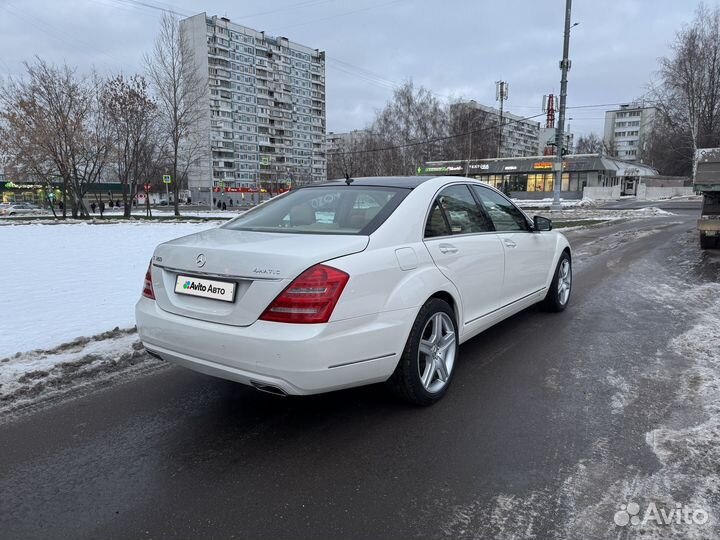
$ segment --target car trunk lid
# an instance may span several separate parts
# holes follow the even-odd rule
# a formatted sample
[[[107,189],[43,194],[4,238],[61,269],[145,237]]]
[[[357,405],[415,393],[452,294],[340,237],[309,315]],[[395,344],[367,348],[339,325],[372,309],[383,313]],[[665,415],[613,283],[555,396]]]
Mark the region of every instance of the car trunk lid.
[[[246,326],[255,322],[271,302],[292,280],[309,267],[328,260],[362,251],[367,248],[369,236],[271,233],[215,228],[158,245],[153,258],[153,282],[157,304],[161,309],[179,315],[236,326]],[[234,300],[230,302],[178,293],[174,289],[179,278],[199,278],[235,284]]]

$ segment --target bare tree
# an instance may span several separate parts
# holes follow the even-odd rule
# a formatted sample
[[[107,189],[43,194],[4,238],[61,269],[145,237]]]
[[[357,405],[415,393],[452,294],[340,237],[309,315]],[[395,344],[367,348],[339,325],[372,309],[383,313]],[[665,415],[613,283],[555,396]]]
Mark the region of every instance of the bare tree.
[[[145,56],[147,74],[156,96],[162,121],[163,129],[167,137],[170,157],[175,216],[179,214],[179,195],[181,183],[187,176],[188,168],[201,157],[207,141],[200,141],[195,130],[203,112],[197,103],[207,90],[205,80],[201,77],[194,54],[186,35],[180,29],[177,19],[169,13],[164,13],[161,20],[160,32],[156,40],[152,53]]]
[[[444,155],[432,159],[446,159],[451,160],[468,159],[481,159],[495,156],[499,125],[497,116],[479,108],[472,103],[458,101],[450,105],[448,113],[449,119],[449,136],[455,136],[445,141],[444,150]]]
[[[147,81],[141,76],[136,75],[126,79],[121,74],[105,82],[101,95],[111,129],[113,145],[112,158],[116,175],[121,186],[124,212],[125,217],[131,216],[132,204],[141,185],[148,182],[147,169],[160,158],[158,151],[160,147],[157,121],[158,117],[156,103],[148,94]]]
[[[586,135],[581,135],[578,139],[575,149],[575,153],[580,154],[594,154],[601,153],[605,150],[605,145],[602,139],[595,133],[592,132]]]
[[[656,159],[663,173],[669,170],[662,168],[670,165],[663,156],[675,155],[684,166],[679,172],[690,175],[695,149],[702,147],[714,147],[720,145],[720,8],[716,6],[712,8],[700,4],[691,23],[683,27],[676,35],[671,47],[672,54],[660,60],[659,80],[651,87],[651,95],[657,103],[659,117],[657,125],[646,142],[648,159]],[[680,155],[674,150],[681,150]]]
[[[90,187],[99,180],[104,171],[110,148],[106,119],[100,105],[97,78],[77,75],[69,66],[55,67],[38,58],[32,63],[25,63],[27,78],[9,79],[0,90],[0,129],[14,168],[26,176],[45,182],[49,189],[57,178],[61,179],[63,187],[63,217],[65,217],[69,200],[73,217],[89,215],[83,201]]]

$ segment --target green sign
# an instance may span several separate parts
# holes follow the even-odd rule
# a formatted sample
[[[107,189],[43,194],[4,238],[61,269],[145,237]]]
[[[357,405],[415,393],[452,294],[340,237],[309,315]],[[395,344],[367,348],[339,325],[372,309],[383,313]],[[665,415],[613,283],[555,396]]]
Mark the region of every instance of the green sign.
[[[170,184],[171,182],[171,176],[169,175],[163,175],[162,179],[164,184]]]
[[[261,158],[261,164],[264,165],[269,165],[269,157],[265,156],[264,156],[262,157]]]

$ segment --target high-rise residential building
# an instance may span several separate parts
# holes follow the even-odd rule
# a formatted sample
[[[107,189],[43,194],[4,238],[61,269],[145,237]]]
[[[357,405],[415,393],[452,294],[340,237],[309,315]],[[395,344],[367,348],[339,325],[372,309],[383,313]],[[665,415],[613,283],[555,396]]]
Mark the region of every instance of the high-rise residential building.
[[[279,36],[275,37],[232,22],[226,18],[201,14],[180,21],[181,31],[193,50],[198,70],[209,91],[197,104],[204,112],[197,127],[199,140],[207,142],[207,158],[189,171],[188,186],[196,199],[206,200],[211,178],[215,187],[231,188],[256,188],[275,185],[279,182],[305,183],[323,181],[326,177],[325,133],[326,125],[325,92],[325,53]]]
[[[517,115],[504,111],[502,115],[502,133],[500,153],[498,157],[519,157],[534,156],[538,154],[540,123],[536,121],[527,120]],[[480,104],[473,100],[464,104],[474,107],[494,116],[499,124],[500,118],[500,112],[498,109]]]
[[[657,111],[657,107],[645,106],[641,103],[621,105],[618,109],[605,112],[605,123],[603,140],[606,153],[613,157],[632,162],[641,160],[644,144],[648,135],[652,130]]]

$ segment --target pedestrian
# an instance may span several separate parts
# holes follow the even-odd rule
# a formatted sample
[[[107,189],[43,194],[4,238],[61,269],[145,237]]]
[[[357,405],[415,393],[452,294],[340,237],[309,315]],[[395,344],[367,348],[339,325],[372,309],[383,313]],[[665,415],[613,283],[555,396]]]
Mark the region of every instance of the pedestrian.
[[[100,216],[103,217],[103,214],[105,209],[105,205],[103,201],[100,201],[99,204],[99,208]]]
[[[91,202],[91,210],[94,215],[96,209],[96,205],[94,201],[92,204]]]
[[[230,199],[229,204],[230,208],[231,207],[233,206],[233,201],[234,200]]]
[[[222,209],[224,212],[227,208],[227,206],[225,202],[223,202],[222,205]]]
[[[109,207],[112,208],[114,207],[114,203],[112,199],[109,202]]]
[[[220,209],[222,208],[222,204],[220,200],[218,200],[217,203],[217,208]]]
[[[62,201],[59,201],[58,204],[58,206],[61,212],[64,208],[64,206]]]

